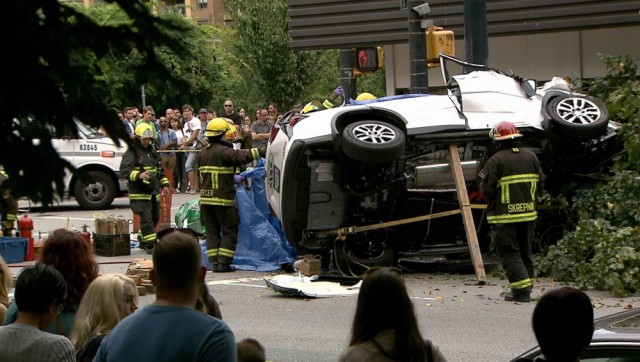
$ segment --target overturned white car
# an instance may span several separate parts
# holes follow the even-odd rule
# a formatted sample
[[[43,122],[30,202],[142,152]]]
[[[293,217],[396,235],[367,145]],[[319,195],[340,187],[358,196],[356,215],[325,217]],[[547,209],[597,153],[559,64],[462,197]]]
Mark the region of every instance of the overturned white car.
[[[576,172],[584,172],[608,158],[613,151],[618,125],[610,121],[606,110],[600,101],[581,94],[572,93],[568,84],[559,77],[537,89],[535,82],[483,66],[471,64],[446,56],[441,56],[441,67],[448,95],[417,95],[392,97],[300,115],[286,114],[273,128],[266,155],[267,195],[273,213],[279,218],[288,239],[299,251],[319,253],[330,255],[368,266],[391,264],[397,261],[436,263],[469,260],[469,250],[460,216],[378,227],[396,221],[459,208],[448,155],[449,144],[457,145],[471,202],[482,202],[475,179],[484,162],[492,155],[493,147],[487,132],[499,121],[512,121],[524,135],[522,145],[538,154],[548,178],[548,187],[556,189]],[[482,209],[478,207],[473,213],[482,247],[488,246],[488,232]],[[460,68],[460,74],[449,76],[454,67]]]

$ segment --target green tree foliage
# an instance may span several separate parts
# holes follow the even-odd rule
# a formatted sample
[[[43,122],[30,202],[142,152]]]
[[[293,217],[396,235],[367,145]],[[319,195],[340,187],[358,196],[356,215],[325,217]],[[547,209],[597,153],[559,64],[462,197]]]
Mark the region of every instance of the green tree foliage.
[[[55,127],[60,133],[77,134],[73,116],[92,126],[102,126],[114,140],[128,138],[114,110],[121,105],[114,102],[111,86],[115,81],[125,84],[131,78],[135,84],[146,84],[160,88],[168,82],[178,89],[186,89],[189,85],[185,80],[174,76],[172,70],[163,63],[157,50],[164,47],[186,58],[193,57],[192,51],[178,34],[185,30],[181,24],[155,17],[141,1],[123,0],[104,1],[117,4],[127,16],[108,24],[99,23],[76,8],[55,0],[8,0],[3,3],[5,14],[12,14],[3,21],[2,38],[7,54],[14,54],[5,58],[3,77],[6,85],[0,105],[0,135],[5,151],[0,153],[0,163],[9,174],[14,194],[27,196],[46,205],[53,201],[53,182],[58,193],[62,194],[64,169],[72,169],[69,164],[61,160],[51,145],[48,125]],[[134,48],[139,60],[127,64],[127,75],[118,80],[111,77],[100,64],[113,57],[130,55]],[[40,139],[35,145],[33,138]]]
[[[386,82],[385,77],[386,77],[384,69],[380,69],[372,73],[364,75],[357,80],[358,93],[367,92],[372,94],[378,97],[382,97],[386,96]]]
[[[572,216],[573,224],[556,245],[549,246],[540,258],[538,266],[540,273],[552,273],[561,279],[574,281],[584,288],[594,288],[612,291],[616,296],[623,296],[640,291],[640,196],[640,85],[636,75],[637,67],[629,57],[611,56],[602,56],[608,71],[605,77],[593,80],[576,82],[587,93],[604,100],[612,119],[623,124],[620,134],[624,145],[624,152],[617,157],[613,174],[606,176],[603,182],[578,190],[572,201]]]
[[[155,47],[157,60],[167,68],[175,78],[182,79],[188,86],[179,88],[172,79],[157,79],[145,85],[145,104],[154,106],[157,112],[161,112],[168,107],[180,107],[185,103],[190,103],[196,107],[212,107],[215,95],[220,91],[221,63],[216,60],[220,50],[215,46],[219,43],[219,31],[211,26],[203,26],[176,13],[164,12],[157,18],[175,26],[166,30],[171,37],[178,40],[184,47],[190,50],[187,57],[175,52],[165,44]],[[128,105],[141,105],[141,84],[136,82],[134,71],[143,67],[145,60],[138,49],[132,48],[126,53],[113,53],[101,59],[98,64],[102,71],[101,77],[110,93],[110,99],[121,108]],[[131,23],[131,19],[118,5],[97,5],[85,9],[81,7],[78,9],[99,24],[110,26]]]
[[[253,86],[270,102],[275,102],[282,110],[291,108],[294,103],[299,100],[304,90],[322,70],[317,68],[318,52],[292,50],[289,46],[289,41],[287,19],[287,0],[235,0],[226,2],[233,21],[235,54],[240,61],[246,65],[242,70],[242,75],[251,81]],[[332,88],[324,92],[330,93]]]

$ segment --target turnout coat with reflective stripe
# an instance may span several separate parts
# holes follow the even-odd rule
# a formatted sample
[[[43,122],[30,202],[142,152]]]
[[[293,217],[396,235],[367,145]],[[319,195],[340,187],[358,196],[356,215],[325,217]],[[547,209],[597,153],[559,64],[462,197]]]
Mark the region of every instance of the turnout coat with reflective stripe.
[[[244,165],[253,160],[258,160],[260,156],[257,148],[253,148],[249,150],[244,149],[234,150],[232,144],[222,140],[216,140],[210,144],[199,153],[197,161],[199,174],[200,194],[200,203],[206,205],[231,206],[235,206],[235,190],[233,177],[236,171],[236,168]]]
[[[143,201],[150,200],[152,195],[158,195],[160,186],[168,186],[169,182],[165,175],[160,163],[160,159],[157,153],[151,144],[147,148],[143,148],[138,140],[134,140],[134,146],[128,149],[123,155],[120,167],[121,177],[128,179],[128,187],[129,199],[132,201],[139,200]],[[138,178],[140,173],[147,171],[152,177],[148,180],[142,180]]]
[[[536,205],[536,194],[541,191],[544,178],[537,156],[530,150],[514,148],[500,150],[489,159],[479,175],[482,182],[482,190],[488,202],[487,213],[487,220],[489,224],[523,222],[536,220],[537,216]]]

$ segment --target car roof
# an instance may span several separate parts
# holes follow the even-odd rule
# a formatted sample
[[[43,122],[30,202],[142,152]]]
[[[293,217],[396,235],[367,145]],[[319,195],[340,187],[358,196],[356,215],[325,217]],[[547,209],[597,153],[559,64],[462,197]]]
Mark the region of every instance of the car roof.
[[[640,341],[640,309],[631,309],[596,319],[594,323],[594,334],[593,341],[617,339],[616,340],[624,339]]]
[[[617,345],[628,347],[640,344],[640,308],[637,308],[616,313],[599,318],[594,321],[594,333],[590,344],[590,348]],[[533,348],[512,360],[517,362],[522,361],[530,361],[534,357],[540,354],[539,345]]]

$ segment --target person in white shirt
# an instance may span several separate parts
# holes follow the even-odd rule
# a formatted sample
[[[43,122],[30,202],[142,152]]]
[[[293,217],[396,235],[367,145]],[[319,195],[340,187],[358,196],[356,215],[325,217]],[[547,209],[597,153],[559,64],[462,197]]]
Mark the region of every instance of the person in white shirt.
[[[184,136],[182,144],[180,148],[183,150],[187,149],[193,151],[187,153],[185,165],[185,169],[191,189],[191,194],[195,194],[197,187],[197,177],[195,163],[197,156],[197,142],[199,134],[201,131],[201,121],[193,115],[193,107],[189,104],[185,104],[182,111],[185,121],[183,129]]]
[[[176,152],[176,165],[173,177],[174,183],[174,188],[173,193],[178,193],[186,191],[186,186],[185,161],[185,152]],[[181,145],[184,137],[181,122],[178,117],[174,115],[170,119],[170,126],[176,135],[176,139],[177,145]]]

